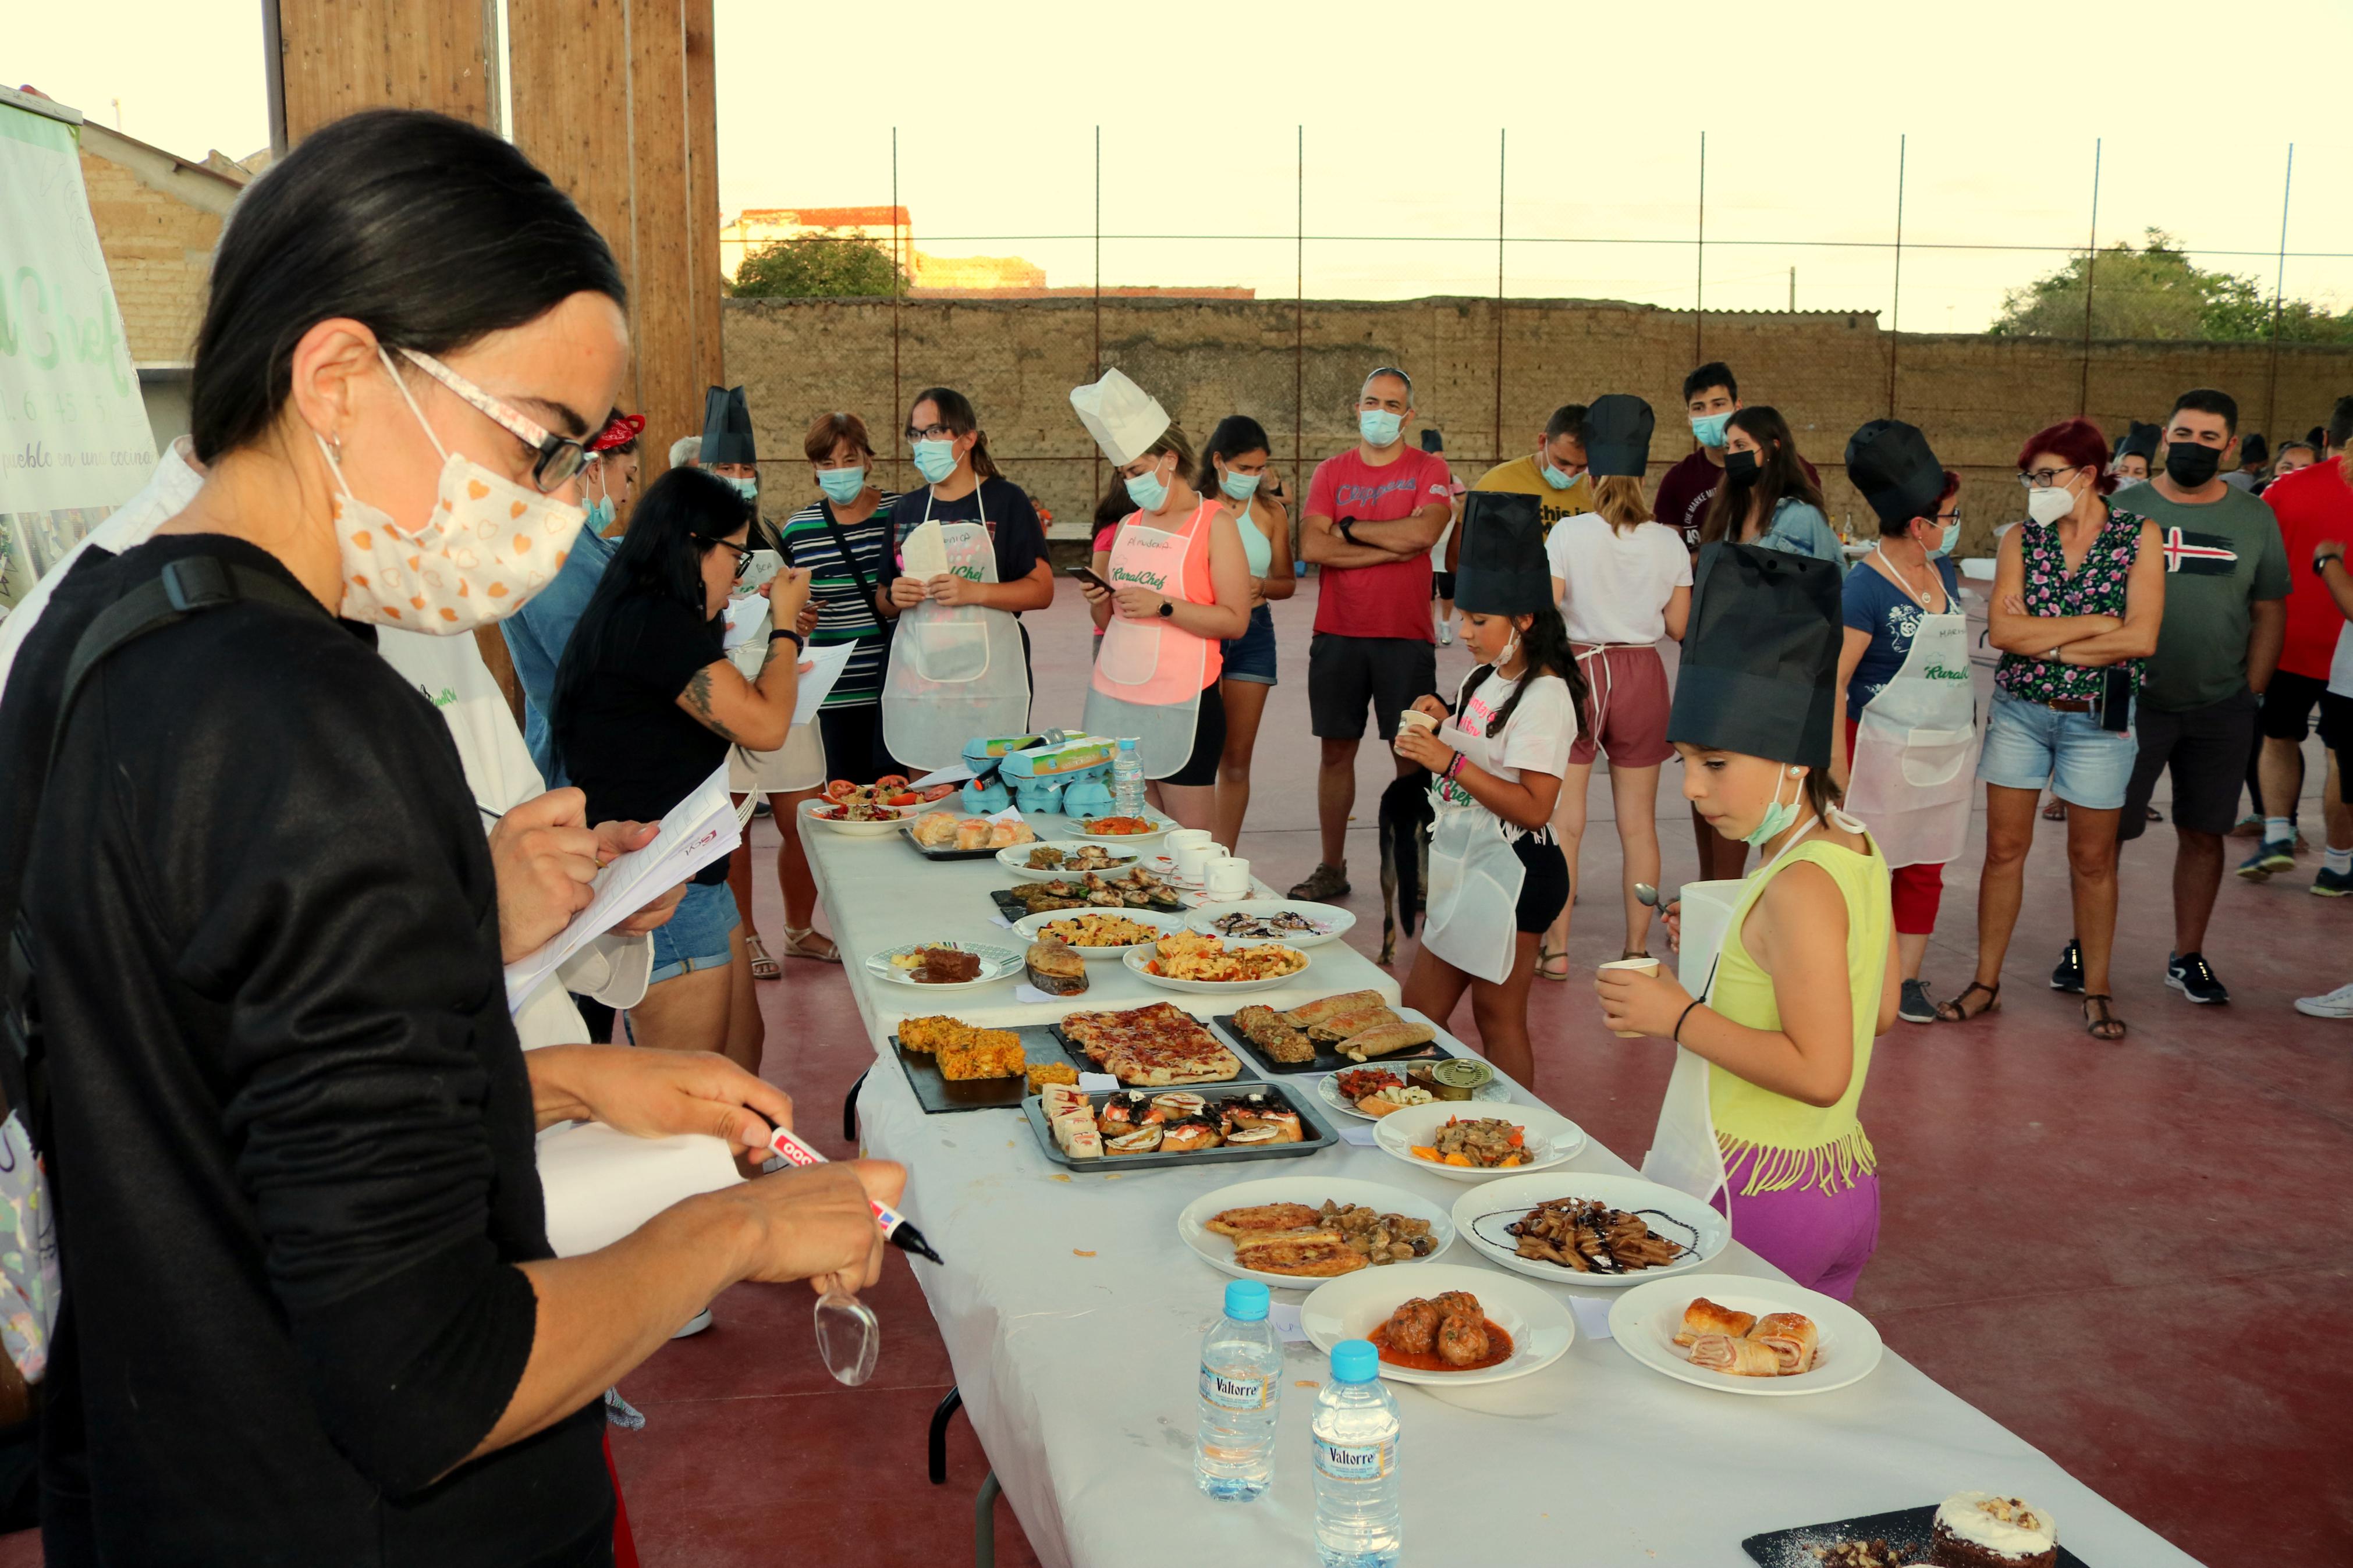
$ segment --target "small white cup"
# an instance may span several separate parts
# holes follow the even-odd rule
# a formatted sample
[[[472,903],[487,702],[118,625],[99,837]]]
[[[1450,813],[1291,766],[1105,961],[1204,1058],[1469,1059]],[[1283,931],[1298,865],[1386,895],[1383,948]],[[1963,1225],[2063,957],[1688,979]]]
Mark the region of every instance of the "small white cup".
[[[1173,858],[1186,845],[1206,845],[1213,842],[1213,837],[1209,830],[1190,828],[1174,828],[1164,834],[1162,839],[1164,852]]]
[[[1175,854],[1179,878],[1187,881],[1200,882],[1205,879],[1207,869],[1227,855],[1223,847],[1212,843],[1188,844],[1179,847]]]
[[[1410,727],[1433,732],[1439,726],[1440,721],[1423,710],[1409,708],[1400,711],[1398,729],[1400,733]]]
[[[1653,957],[1643,956],[1606,962],[1597,966],[1600,970],[1621,969],[1656,974],[1661,967],[1661,961]],[[1630,1038],[1644,1037],[1641,1031],[1612,1030],[1619,1037]]]
[[[1214,898],[1240,898],[1247,896],[1250,889],[1250,861],[1227,856],[1208,862],[1205,875],[1205,891]]]

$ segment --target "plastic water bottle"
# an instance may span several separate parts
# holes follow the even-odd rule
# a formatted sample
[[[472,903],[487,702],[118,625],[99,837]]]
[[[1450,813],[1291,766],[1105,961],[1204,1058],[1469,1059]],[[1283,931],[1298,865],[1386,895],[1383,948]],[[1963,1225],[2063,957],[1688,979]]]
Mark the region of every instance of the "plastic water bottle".
[[[1367,1340],[1341,1341],[1332,1351],[1330,1381],[1319,1391],[1312,1423],[1316,1545],[1324,1568],[1387,1568],[1398,1561],[1401,1546],[1400,1497],[1397,1464],[1399,1426],[1393,1397],[1378,1376],[1377,1351]]]
[[[1196,1485],[1214,1500],[1248,1501],[1261,1496],[1270,1486],[1283,1352],[1268,1318],[1270,1294],[1264,1282],[1236,1279],[1226,1286],[1223,1316],[1203,1341],[1199,1378],[1199,1418],[1196,1451]]]
[[[1112,764],[1114,815],[1143,817],[1145,813],[1145,780],[1137,749],[1137,741],[1133,738],[1121,738]]]

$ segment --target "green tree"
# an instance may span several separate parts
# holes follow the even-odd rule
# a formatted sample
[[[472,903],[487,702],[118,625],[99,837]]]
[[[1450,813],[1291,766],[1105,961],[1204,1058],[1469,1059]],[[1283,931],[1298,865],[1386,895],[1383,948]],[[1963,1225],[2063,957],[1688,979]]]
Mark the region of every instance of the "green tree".
[[[2094,258],[2073,255],[2063,267],[2025,287],[2006,291],[2001,310],[1989,331],[1993,335],[2078,337],[2084,332],[2087,273],[2091,298],[2091,335],[2101,339],[2269,341],[2274,313],[2270,292],[2255,280],[2234,273],[2197,267],[2167,232],[2151,227],[2138,250],[2127,240],[2102,248]],[[2278,331],[2282,342],[2353,342],[2353,312],[2336,313],[2304,300],[2288,300],[2280,309]]]
[[[828,230],[770,243],[744,259],[732,284],[734,297],[868,297],[891,295],[895,282],[902,290],[907,284],[886,248],[862,237]]]

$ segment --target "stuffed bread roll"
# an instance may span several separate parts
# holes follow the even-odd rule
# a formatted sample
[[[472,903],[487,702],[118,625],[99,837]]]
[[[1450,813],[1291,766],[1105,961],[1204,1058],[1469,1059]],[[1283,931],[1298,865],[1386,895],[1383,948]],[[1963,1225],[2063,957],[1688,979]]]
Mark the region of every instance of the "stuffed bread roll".
[[[1816,1324],[1804,1315],[1792,1312],[1775,1312],[1760,1318],[1746,1337],[1771,1349],[1779,1360],[1779,1374],[1793,1375],[1810,1370],[1817,1353],[1819,1334]]]
[[[1772,1349],[1757,1341],[1715,1333],[1698,1334],[1690,1347],[1690,1361],[1693,1365],[1736,1376],[1768,1377],[1779,1375],[1779,1360]]]
[[[1704,1298],[1696,1298],[1686,1308],[1682,1329],[1673,1337],[1673,1343],[1688,1347],[1701,1335],[1718,1334],[1735,1338],[1745,1337],[1758,1321],[1755,1315],[1723,1307]]]
[[[1383,1005],[1379,993],[1368,990],[1339,994],[1306,1004],[1282,1016],[1284,1019],[1297,1027],[1308,1028],[1339,1014],[1364,1007]]]

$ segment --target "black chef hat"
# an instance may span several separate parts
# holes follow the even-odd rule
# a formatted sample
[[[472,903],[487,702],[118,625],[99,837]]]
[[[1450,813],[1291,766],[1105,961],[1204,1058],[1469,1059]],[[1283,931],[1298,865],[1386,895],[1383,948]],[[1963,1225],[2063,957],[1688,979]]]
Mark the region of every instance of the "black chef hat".
[[[700,462],[706,466],[721,464],[754,464],[756,457],[753,429],[742,385],[732,388],[711,386],[707,390]]]
[[[1649,447],[1654,426],[1653,412],[1644,400],[1630,395],[1609,394],[1597,398],[1586,411],[1584,443],[1591,474],[1597,478],[1616,476],[1641,477],[1646,473]]]
[[[1702,548],[1666,738],[1677,742],[1820,769],[1829,766],[1836,670],[1842,638],[1841,573],[1832,563],[1758,546],[1716,542]]]
[[[1891,419],[1876,419],[1862,425],[1848,441],[1844,458],[1850,479],[1883,523],[1902,524],[1915,518],[1934,518],[1943,489],[1943,468],[1922,433],[1911,424]]]
[[[2268,444],[2263,433],[2251,433],[2241,438],[2240,458],[2242,464],[2261,465],[2268,460],[2270,454]]]
[[[2117,441],[2114,456],[2117,460],[2126,456],[2138,456],[2147,461],[2154,461],[2161,436],[2161,427],[2155,424],[2135,421],[2130,423],[2127,433]]]
[[[1508,616],[1536,613],[1554,605],[1538,498],[1528,494],[1474,490],[1465,495],[1454,603],[1464,613]]]

